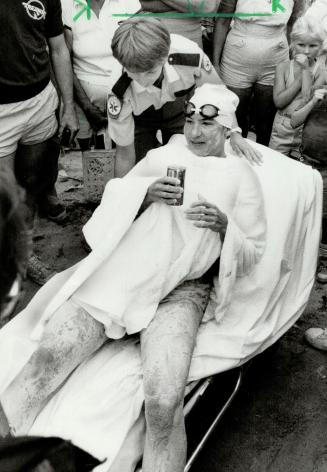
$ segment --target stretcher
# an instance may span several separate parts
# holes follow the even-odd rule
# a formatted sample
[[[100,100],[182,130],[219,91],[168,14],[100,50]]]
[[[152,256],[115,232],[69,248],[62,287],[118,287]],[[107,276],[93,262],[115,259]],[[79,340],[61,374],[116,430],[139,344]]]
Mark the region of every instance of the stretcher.
[[[242,384],[243,378],[248,365],[246,365],[203,379],[192,382],[186,387],[186,392],[184,404],[184,413],[186,430],[188,441],[187,462],[183,472],[189,471],[225,413],[237,394]],[[140,464],[135,472],[143,472]],[[196,431],[194,429],[194,424],[198,425]]]
[[[189,392],[185,396],[184,412],[186,428],[188,439],[188,443],[187,462],[183,472],[189,471],[215,429],[235,397],[241,386],[247,365],[195,382],[188,386]],[[194,425],[197,425],[195,432]]]

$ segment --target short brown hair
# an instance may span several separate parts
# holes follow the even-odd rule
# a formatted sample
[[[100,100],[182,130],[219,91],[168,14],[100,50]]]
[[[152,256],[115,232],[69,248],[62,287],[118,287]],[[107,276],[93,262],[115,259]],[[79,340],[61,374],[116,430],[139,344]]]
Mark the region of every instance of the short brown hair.
[[[170,45],[170,35],[167,29],[158,19],[151,17],[132,17],[121,24],[116,31],[111,44],[113,55],[126,69],[135,72],[145,72],[150,70],[168,56]]]

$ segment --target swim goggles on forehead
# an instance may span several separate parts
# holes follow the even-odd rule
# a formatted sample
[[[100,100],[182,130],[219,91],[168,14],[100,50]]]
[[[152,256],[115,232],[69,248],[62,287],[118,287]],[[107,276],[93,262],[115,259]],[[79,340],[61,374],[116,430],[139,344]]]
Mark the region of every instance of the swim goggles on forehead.
[[[199,113],[203,118],[210,119],[216,118],[220,113],[219,112],[219,108],[214,105],[210,104],[205,104],[198,108],[191,102],[186,102],[185,105],[184,112],[186,117],[189,117],[195,114],[195,113]]]

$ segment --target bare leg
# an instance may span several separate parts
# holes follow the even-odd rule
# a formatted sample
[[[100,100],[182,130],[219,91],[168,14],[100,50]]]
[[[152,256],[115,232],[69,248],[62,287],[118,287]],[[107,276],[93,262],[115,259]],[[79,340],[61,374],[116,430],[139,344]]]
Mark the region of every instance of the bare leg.
[[[24,434],[28,432],[38,414],[51,394],[63,383],[71,372],[106,341],[103,325],[90,316],[86,311],[67,301],[50,319],[46,327],[39,346],[26,365],[1,396],[1,403],[11,426],[15,434]]]
[[[203,310],[190,301],[175,302],[171,301],[160,305],[155,317],[147,329],[141,333],[141,345],[144,379],[146,427],[146,438],[142,472],[183,472],[186,459],[186,438],[183,411],[184,392],[199,324],[203,315]]]

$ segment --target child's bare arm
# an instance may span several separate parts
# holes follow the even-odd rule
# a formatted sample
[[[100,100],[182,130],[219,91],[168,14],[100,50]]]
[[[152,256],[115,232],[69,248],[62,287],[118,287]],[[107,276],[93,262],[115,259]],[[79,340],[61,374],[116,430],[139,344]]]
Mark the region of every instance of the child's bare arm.
[[[274,103],[279,110],[289,105],[301,89],[302,83],[302,78],[296,78],[292,84],[288,87],[286,87],[285,73],[288,67],[288,63],[282,63],[277,65],[276,70],[274,87],[273,92]]]
[[[327,91],[326,89],[317,89],[319,90],[315,90],[314,94],[311,100],[294,112],[293,113],[291,117],[291,125],[294,129],[302,124],[303,124],[315,105],[319,100],[323,99]]]
[[[319,68],[317,72],[315,77],[313,77],[312,72],[308,69],[302,69],[302,87],[301,92],[304,102],[308,102],[313,96],[313,91],[319,89],[326,84],[326,72],[325,68]]]

